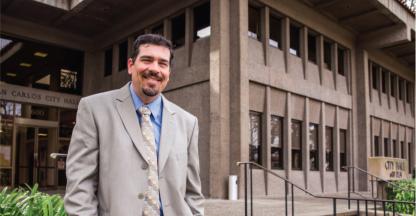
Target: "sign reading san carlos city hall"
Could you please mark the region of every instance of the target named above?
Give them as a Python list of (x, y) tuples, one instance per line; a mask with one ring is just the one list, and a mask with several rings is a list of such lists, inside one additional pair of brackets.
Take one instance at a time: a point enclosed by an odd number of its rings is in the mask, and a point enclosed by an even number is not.
[(20, 103), (26, 103), (57, 107), (62, 108), (77, 109), (78, 104), (81, 98), (81, 96), (74, 95), (56, 92), (37, 89), (21, 86), (9, 84), (4, 82), (0, 82), (0, 99), (3, 100), (12, 101)]

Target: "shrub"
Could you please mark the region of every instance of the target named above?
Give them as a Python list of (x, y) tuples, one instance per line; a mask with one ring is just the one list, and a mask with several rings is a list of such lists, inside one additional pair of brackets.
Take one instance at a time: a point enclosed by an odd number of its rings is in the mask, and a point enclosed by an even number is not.
[[(403, 201), (415, 203), (416, 183), (416, 179), (411, 179), (413, 180), (402, 180), (395, 182), (395, 186), (389, 186), (387, 189), (387, 199), (390, 200)], [(415, 205), (407, 204), (396, 204), (395, 206), (395, 210), (397, 213), (401, 213), (415, 215)], [(389, 203), (386, 206), (389, 211), (393, 211), (393, 205)]]
[(21, 188), (17, 188), (13, 190), (3, 189), (0, 194), (0, 215), (5, 216), (66, 216), (63, 204), (63, 199), (58, 195), (49, 195), (38, 191), (38, 186), (37, 184), (32, 188), (28, 187), (27, 189)]

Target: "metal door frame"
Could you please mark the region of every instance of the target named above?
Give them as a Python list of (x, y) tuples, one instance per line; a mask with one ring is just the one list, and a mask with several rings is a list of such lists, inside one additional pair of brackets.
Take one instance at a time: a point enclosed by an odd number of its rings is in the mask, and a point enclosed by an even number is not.
[[(20, 127), (31, 127), (35, 128), (34, 145), (35, 154), (37, 154), (38, 150), (38, 138), (37, 136), (39, 128), (56, 128), (56, 133), (58, 133), (59, 125), (59, 121), (40, 120), (27, 118), (15, 117), (14, 120), (13, 128), (13, 132), (12, 155), (12, 187), (15, 187), (15, 176), (17, 167), (16, 166), (16, 162), (17, 132), (17, 128)], [(55, 141), (58, 142), (59, 136), (55, 136), (57, 140)], [(37, 179), (37, 173), (36, 171), (36, 176), (32, 177)]]

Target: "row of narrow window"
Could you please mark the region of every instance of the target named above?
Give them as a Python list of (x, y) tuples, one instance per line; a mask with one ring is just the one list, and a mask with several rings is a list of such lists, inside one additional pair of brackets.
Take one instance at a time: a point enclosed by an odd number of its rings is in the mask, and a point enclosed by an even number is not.
[[(282, 50), (282, 37), (283, 33), (282, 28), (282, 17), (275, 12), (271, 12), (269, 16), (269, 45)], [(249, 6), (249, 31), (248, 33), (249, 37), (262, 41), (261, 22), (261, 17), (260, 8)], [(289, 33), (290, 36), (289, 53), (299, 57), (301, 56), (301, 51), (300, 47), (301, 41), (301, 26), (292, 22), (291, 21)], [(325, 38), (323, 46), (323, 66), (329, 70), (333, 70), (335, 65), (333, 65), (333, 59), (335, 55), (333, 49), (334, 43), (329, 39)], [(317, 64), (317, 55), (318, 33), (308, 30), (307, 40), (308, 54), (308, 60), (313, 63)], [(338, 68), (337, 73), (344, 76), (347, 70), (347, 49), (338, 44), (337, 52)]]
[[(210, 24), (210, 6), (209, 2), (193, 7), (193, 41), (210, 36), (211, 31)], [(186, 26), (185, 12), (180, 14), (170, 19), (169, 19), (171, 27), (170, 31), (171, 35), (170, 39), (172, 43), (174, 49), (184, 46), (185, 42)], [(118, 71), (122, 71), (126, 69), (128, 56), (128, 44), (127, 40), (126, 40), (118, 44), (119, 53), (118, 60)], [(105, 50), (104, 61), (104, 76), (108, 76), (112, 74), (113, 60), (113, 48), (111, 47)], [(164, 26), (163, 21), (150, 29), (150, 33), (164, 35)], [(144, 30), (134, 36), (136, 37), (145, 33)]]
[[(369, 61), (369, 67), (370, 77), (372, 81), (372, 88), (376, 90), (381, 90), (381, 92), (387, 94), (389, 90), (392, 97), (398, 97), (399, 100), (404, 100), (404, 92), (406, 92), (406, 102), (411, 104), (412, 100), (412, 96), (413, 86), (411, 82), (407, 81), (396, 74), (391, 72), (377, 64), (373, 62)], [(390, 75), (390, 80), (388, 79)], [(398, 90), (395, 89), (398, 87)]]
[[(392, 140), (390, 144), (390, 138), (384, 138), (383, 141), (383, 147), (382, 145), (380, 141), (381, 141), (379, 136), (374, 136), (374, 147), (373, 156), (378, 157), (382, 157), (382, 156), (386, 157), (390, 157), (406, 159), (405, 152), (404, 153), (405, 146), (405, 142), (403, 141), (397, 142), (397, 140), (393, 139)], [(412, 143), (408, 141), (408, 155), (409, 173), (411, 172), (412, 150)], [(394, 148), (393, 149), (393, 152), (391, 152), (390, 147)], [(384, 154), (382, 154), (382, 147), (384, 151)], [(399, 144), (400, 142), (400, 146), (398, 146)]]
[[(284, 118), (279, 116), (271, 115), (271, 147), (270, 151), (271, 157), (271, 169), (284, 169), (284, 164), (283, 156), (284, 154), (284, 141), (283, 136), (285, 128), (283, 122)], [(249, 156), (249, 161), (261, 164), (264, 162), (262, 152), (263, 154), (264, 143), (262, 139), (263, 132), (262, 127), (262, 114), (258, 112), (250, 111), (250, 133)], [(302, 164), (303, 160), (302, 153), (304, 150), (302, 147), (302, 121), (292, 119), (290, 128), (291, 130), (291, 150), (292, 158), (291, 162), (292, 166), (292, 170), (303, 170)], [(315, 171), (320, 171), (319, 160), (319, 124), (310, 123), (308, 128), (309, 144), (309, 160), (310, 170)], [(335, 144), (334, 139), (334, 128), (326, 125), (325, 130), (325, 142), (324, 146), (325, 150), (325, 171), (334, 171)], [(340, 169), (342, 171), (346, 171), (345, 166), (347, 166), (347, 130), (340, 128), (339, 133), (340, 147), (339, 151)]]

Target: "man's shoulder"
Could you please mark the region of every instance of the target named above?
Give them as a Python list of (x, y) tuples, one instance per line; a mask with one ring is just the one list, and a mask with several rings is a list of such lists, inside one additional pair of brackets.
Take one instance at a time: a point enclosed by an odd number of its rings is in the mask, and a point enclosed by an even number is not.
[[(112, 90), (98, 93), (83, 97), (82, 99), (84, 102), (91, 103), (101, 102), (104, 103), (111, 101), (112, 101), (117, 98), (123, 97), (123, 89), (114, 89), (116, 90)], [(126, 95), (125, 93), (124, 95)]]
[(167, 106), (167, 109), (176, 114), (182, 118), (187, 119), (185, 120), (193, 121), (197, 120), (197, 117), (192, 114), (178, 105), (169, 100), (165, 98), (164, 103), (165, 103), (164, 106)]

